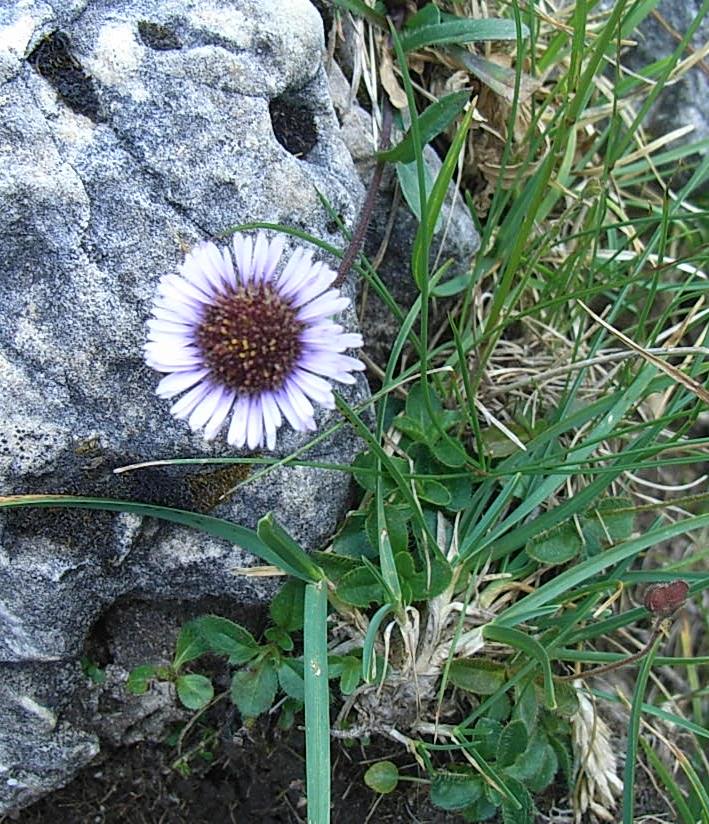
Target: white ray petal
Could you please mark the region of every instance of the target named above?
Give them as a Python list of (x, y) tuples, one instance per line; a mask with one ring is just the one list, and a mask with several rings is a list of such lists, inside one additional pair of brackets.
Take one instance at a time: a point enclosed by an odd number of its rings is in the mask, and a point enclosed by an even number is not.
[(184, 395), (171, 407), (170, 411), (173, 416), (179, 419), (184, 419), (190, 416), (195, 407), (213, 390), (213, 385), (205, 381), (194, 387)]
[(254, 450), (263, 443), (263, 415), (260, 396), (257, 395), (250, 398), (247, 426), (247, 445), (249, 449)]
[(269, 281), (273, 280), (274, 274), (282, 255), (285, 243), (285, 238), (281, 235), (277, 235), (269, 244), (267, 259), (264, 265), (263, 274), (263, 281)]
[(212, 416), (207, 423), (204, 430), (204, 434), (205, 440), (210, 441), (214, 439), (217, 435), (228, 415), (232, 407), (236, 393), (232, 390), (224, 388), (218, 405)]
[(298, 320), (303, 322), (315, 320), (322, 317), (329, 317), (338, 313), (350, 305), (350, 299), (347, 297), (339, 297), (339, 290), (330, 290), (308, 304), (300, 308), (296, 316)]
[(246, 436), (248, 417), (249, 401), (248, 396), (243, 395), (239, 395), (233, 411), (227, 438), (229, 444), (238, 448), (243, 447), (246, 441)]
[(250, 237), (238, 233), (234, 235), (233, 242), (234, 258), (242, 284), (246, 285), (250, 282), (252, 269), (252, 258), (253, 244)]
[(217, 409), (225, 391), (223, 387), (219, 386), (214, 386), (209, 394), (199, 403), (195, 407), (190, 415), (188, 423), (192, 431), (196, 431), (202, 428), (213, 415)]
[(163, 377), (156, 388), (156, 394), (162, 398), (170, 398), (188, 389), (209, 374), (209, 369), (198, 369), (181, 372), (174, 372)]

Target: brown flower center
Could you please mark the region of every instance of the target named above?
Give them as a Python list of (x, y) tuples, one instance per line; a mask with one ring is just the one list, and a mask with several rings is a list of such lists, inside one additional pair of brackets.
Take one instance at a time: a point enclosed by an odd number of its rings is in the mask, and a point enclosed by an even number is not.
[(279, 389), (297, 361), (302, 351), (300, 335), (304, 325), (296, 319), (296, 309), (269, 285), (259, 284), (219, 294), (205, 311), (195, 335), (195, 340), (201, 351), (205, 363), (221, 385), (248, 394), (256, 394), (262, 391)]

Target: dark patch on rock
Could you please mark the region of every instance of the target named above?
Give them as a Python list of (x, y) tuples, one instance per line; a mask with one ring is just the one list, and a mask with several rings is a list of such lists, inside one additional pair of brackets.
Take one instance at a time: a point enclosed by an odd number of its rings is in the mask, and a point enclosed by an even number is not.
[(167, 26), (147, 21), (140, 21), (138, 24), (138, 30), (140, 38), (145, 45), (149, 48), (158, 51), (180, 50), (182, 44), (177, 34)]
[(312, 113), (304, 109), (286, 96), (282, 96), (270, 101), (269, 108), (274, 134), (278, 142), (291, 154), (304, 159), (317, 143), (317, 129)]
[(99, 119), (99, 101), (92, 80), (72, 53), (68, 36), (60, 31), (56, 31), (41, 41), (28, 57), (29, 62), (33, 65), (40, 75), (50, 82), (64, 102), (75, 112), (83, 115), (95, 122)]

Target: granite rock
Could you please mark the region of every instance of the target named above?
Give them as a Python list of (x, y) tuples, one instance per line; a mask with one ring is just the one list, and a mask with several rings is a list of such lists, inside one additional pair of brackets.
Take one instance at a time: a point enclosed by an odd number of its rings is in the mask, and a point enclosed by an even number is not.
[[(695, 65), (678, 80), (668, 85), (648, 112), (644, 125), (652, 137), (659, 137), (685, 125), (693, 125), (695, 129), (679, 140), (684, 144), (695, 143), (709, 139), (709, 74), (706, 69), (706, 58), (703, 65)], [(622, 65), (636, 72), (672, 54), (687, 31), (700, 14), (702, 5), (701, 0), (660, 0), (653, 14), (649, 15), (631, 35), (636, 45), (623, 50)], [(701, 48), (709, 39), (709, 19), (705, 15), (690, 41), (690, 47), (695, 50)], [(602, 6), (608, 10), (613, 4), (609, 0), (603, 0)], [(690, 56), (687, 49), (682, 56), (682, 60)], [(680, 180), (685, 179), (687, 174), (681, 174)]]
[[(153, 396), (158, 377), (142, 363), (141, 348), (154, 289), (160, 276), (175, 269), (186, 247), (244, 222), (267, 221), (301, 229), (336, 245), (341, 241), (319, 197), (324, 195), (348, 226), (353, 224), (362, 197), (362, 186), (338, 130), (322, 62), (324, 44), (321, 18), (307, 0), (110, 0), (23, 0), (0, 4), (0, 331), (0, 494), (56, 492), (128, 499), (207, 511), (251, 527), (269, 510), (308, 548), (319, 546), (334, 529), (351, 494), (344, 475), (319, 469), (277, 469), (249, 483), (245, 468), (156, 468), (117, 475), (112, 470), (126, 464), (160, 458), (234, 455), (223, 440), (209, 446), (169, 415), (167, 404)], [(66, 782), (98, 750), (98, 737), (82, 729), (80, 717), (67, 724), (61, 712), (82, 678), (79, 660), (90, 627), (117, 599), (130, 596), (150, 600), (227, 596), (246, 604), (264, 601), (274, 584), (233, 573), (254, 559), (239, 548), (182, 528), (129, 515), (71, 510), (12, 510), (0, 517), (0, 814)], [(308, 454), (326, 461), (348, 463), (360, 446), (350, 431), (341, 429)], [(306, 443), (305, 437), (282, 428), (276, 455), (287, 454)], [(355, 404), (368, 396), (362, 379), (345, 394)], [(320, 428), (337, 422), (332, 413), (319, 413)], [(238, 482), (245, 482), (234, 495), (220, 498)]]

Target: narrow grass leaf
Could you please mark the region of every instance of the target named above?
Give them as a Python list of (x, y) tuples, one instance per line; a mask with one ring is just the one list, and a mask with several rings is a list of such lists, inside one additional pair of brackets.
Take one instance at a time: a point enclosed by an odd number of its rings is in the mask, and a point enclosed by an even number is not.
[(655, 641), (648, 655), (643, 659), (638, 672), (633, 697), (627, 737), (623, 783), (623, 824), (633, 824), (634, 819), (633, 815), (636, 789), (635, 782), (635, 773), (637, 758), (638, 737), (644, 696), (652, 665), (656, 651), (662, 639), (658, 637)]
[(267, 563), (273, 565), (294, 576), (307, 581), (312, 580), (312, 562), (308, 561), (304, 566), (300, 563), (292, 565), (287, 558), (282, 557), (259, 538), (253, 530), (232, 523), (226, 520), (183, 510), (136, 502), (77, 496), (59, 495), (17, 495), (13, 496), (0, 496), (0, 508), (11, 507), (63, 507), (133, 513), (141, 516), (152, 517), (190, 527), (215, 537), (223, 539), (248, 551)]
[(325, 577), (322, 570), (289, 534), (285, 529), (278, 524), (270, 513), (259, 520), (257, 528), (258, 537), (292, 568), (301, 571), (299, 577), (310, 582), (317, 582)]
[[(449, 43), (463, 43), (494, 40), (517, 40), (517, 31), (513, 21), (501, 19), (448, 19), (437, 24), (422, 26), (411, 30), (405, 29), (401, 34), (401, 43), (404, 51), (408, 52), (428, 46)], [(529, 30), (527, 26), (522, 26), (522, 35), (525, 39), (529, 36)]]
[[(418, 116), (418, 124), (422, 144), (425, 145), (442, 132), (451, 124), (463, 109), (469, 98), (467, 91), (460, 91), (449, 94), (432, 104)], [(415, 161), (415, 154), (412, 135), (409, 131), (400, 142), (390, 149), (377, 155), (379, 159), (386, 162), (408, 164)]]
[(542, 645), (537, 641), (519, 630), (494, 624), (487, 624), (483, 629), (483, 637), (487, 640), (508, 645), (523, 652), (530, 658), (537, 661), (541, 667), (544, 681), (544, 692), (546, 705), (549, 710), (553, 710), (557, 707), (550, 661), (548, 654)]
[(522, 598), (502, 614), (500, 618), (506, 626), (511, 622), (518, 623), (524, 620), (524, 615), (546, 605), (609, 567), (631, 558), (650, 546), (689, 532), (709, 526), (709, 514), (687, 518), (649, 531), (642, 535), (618, 545), (556, 576), (533, 593)]
[(327, 634), (327, 587), (324, 581), (306, 585), (305, 593), (304, 656), (306, 755), (307, 806), (308, 824), (330, 824), (330, 736)]
[(363, 644), (362, 653), (362, 675), (364, 682), (371, 683), (377, 678), (376, 667), (376, 654), (375, 647), (376, 637), (383, 621), (393, 610), (393, 604), (387, 603), (379, 608), (370, 621)]

